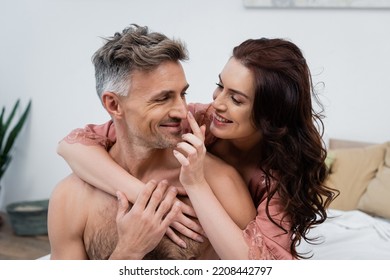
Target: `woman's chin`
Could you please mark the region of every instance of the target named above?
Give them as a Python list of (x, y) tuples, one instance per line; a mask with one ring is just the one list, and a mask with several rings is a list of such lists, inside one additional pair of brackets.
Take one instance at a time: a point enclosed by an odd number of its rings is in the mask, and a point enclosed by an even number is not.
[(224, 132), (220, 127), (213, 125), (215, 124), (211, 124), (210, 128), (210, 132), (216, 137), (221, 139), (225, 139), (228, 138), (227, 135), (228, 134), (226, 130)]

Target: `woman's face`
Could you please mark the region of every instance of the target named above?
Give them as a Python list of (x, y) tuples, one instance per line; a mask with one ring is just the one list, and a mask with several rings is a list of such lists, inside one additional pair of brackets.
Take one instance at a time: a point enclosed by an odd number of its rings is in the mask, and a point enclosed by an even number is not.
[(252, 111), (255, 94), (255, 86), (254, 77), (251, 71), (242, 64), (236, 58), (230, 58), (219, 76), (219, 81), (216, 89), (213, 95), (215, 112), (210, 129), (214, 136), (223, 139), (249, 139), (254, 140), (253, 137), (260, 138), (260, 132), (255, 126), (252, 120)]

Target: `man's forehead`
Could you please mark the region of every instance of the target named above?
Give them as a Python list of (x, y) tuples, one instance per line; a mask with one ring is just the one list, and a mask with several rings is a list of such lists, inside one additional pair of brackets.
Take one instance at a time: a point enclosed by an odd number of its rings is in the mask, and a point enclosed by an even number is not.
[(164, 62), (154, 69), (146, 71), (138, 70), (134, 71), (131, 75), (130, 79), (131, 81), (130, 92), (136, 92), (140, 91), (153, 93), (157, 94), (161, 92), (181, 92), (187, 89), (188, 85), (183, 68), (179, 62)]

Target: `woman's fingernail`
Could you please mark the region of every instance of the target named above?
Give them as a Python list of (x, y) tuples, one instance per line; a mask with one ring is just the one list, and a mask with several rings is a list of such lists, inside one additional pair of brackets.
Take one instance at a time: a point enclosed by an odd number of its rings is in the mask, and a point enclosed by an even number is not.
[(199, 235), (196, 239), (198, 242), (203, 243), (204, 241), (205, 240), (201, 237)]

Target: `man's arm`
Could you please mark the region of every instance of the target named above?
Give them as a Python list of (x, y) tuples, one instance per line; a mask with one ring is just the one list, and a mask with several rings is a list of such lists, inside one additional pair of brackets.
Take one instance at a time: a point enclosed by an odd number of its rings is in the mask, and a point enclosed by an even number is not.
[(79, 203), (79, 199), (82, 199), (82, 195), (83, 189), (81, 185), (83, 182), (73, 175), (70, 175), (59, 183), (54, 190), (49, 201), (48, 220), (48, 232), (51, 249), (51, 259), (88, 259), (83, 240), (83, 234), (85, 226), (87, 214), (87, 209), (85, 203)]

